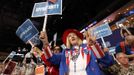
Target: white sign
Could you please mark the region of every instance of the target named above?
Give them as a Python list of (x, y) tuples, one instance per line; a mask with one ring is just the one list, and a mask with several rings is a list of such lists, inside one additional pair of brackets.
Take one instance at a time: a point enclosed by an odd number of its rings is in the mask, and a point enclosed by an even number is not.
[(106, 23), (104, 24), (99, 26), (93, 29), (93, 33), (95, 34), (97, 39), (99, 39), (99, 38), (108, 36), (112, 34), (112, 32), (110, 28), (108, 23)]

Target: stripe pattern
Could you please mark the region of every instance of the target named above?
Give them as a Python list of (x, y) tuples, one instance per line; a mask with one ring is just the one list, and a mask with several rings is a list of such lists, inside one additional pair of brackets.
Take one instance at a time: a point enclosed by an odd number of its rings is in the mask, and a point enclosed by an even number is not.
[(100, 43), (97, 43), (89, 48), (93, 49), (92, 50), (94, 54), (97, 58), (101, 58), (105, 56), (105, 55), (100, 45), (98, 44)]
[(45, 47), (47, 48), (43, 48), (44, 54), (46, 59), (50, 59), (48, 58), (52, 57), (52, 55), (53, 55), (51, 51), (50, 46)]

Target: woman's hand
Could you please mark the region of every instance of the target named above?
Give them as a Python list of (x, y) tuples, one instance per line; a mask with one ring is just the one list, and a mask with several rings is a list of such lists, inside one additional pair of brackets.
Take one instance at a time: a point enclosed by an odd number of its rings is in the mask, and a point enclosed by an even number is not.
[(85, 35), (87, 42), (88, 46), (91, 46), (95, 44), (96, 42), (96, 36), (95, 35), (91, 35), (91, 34), (88, 30), (87, 32), (86, 30)]
[(47, 33), (42, 31), (41, 30), (40, 35), (39, 37), (43, 44), (43, 48), (44, 47), (49, 44), (47, 34)]
[(103, 49), (104, 53), (107, 52), (109, 52), (109, 48), (105, 48)]

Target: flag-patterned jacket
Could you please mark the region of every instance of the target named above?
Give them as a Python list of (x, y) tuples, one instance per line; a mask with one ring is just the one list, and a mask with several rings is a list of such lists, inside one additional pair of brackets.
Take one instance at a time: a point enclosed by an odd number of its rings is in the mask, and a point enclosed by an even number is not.
[[(107, 65), (111, 64), (112, 57), (111, 57), (106, 53), (104, 57), (97, 59), (94, 54), (91, 48), (87, 48), (87, 45), (82, 45), (80, 46), (81, 48), (80, 52), (82, 52), (82, 54), (86, 55), (87, 58), (86, 62), (87, 61), (86, 71), (87, 75), (104, 75), (102, 71), (101, 71), (99, 66), (97, 60), (100, 60), (98, 61), (106, 65), (109, 64)], [(69, 71), (69, 69), (68, 64), (69, 66), (68, 61), (68, 54), (66, 53), (69, 53), (67, 51), (72, 51), (72, 49), (69, 49), (63, 50), (63, 52), (59, 54), (52, 54), (50, 49), (49, 46), (46, 48), (44, 48), (44, 52), (45, 56), (48, 60), (49, 61), (54, 64), (59, 65), (60, 65), (59, 70), (59, 75), (64, 75), (68, 73)], [(69, 52), (70, 53), (72, 52)]]

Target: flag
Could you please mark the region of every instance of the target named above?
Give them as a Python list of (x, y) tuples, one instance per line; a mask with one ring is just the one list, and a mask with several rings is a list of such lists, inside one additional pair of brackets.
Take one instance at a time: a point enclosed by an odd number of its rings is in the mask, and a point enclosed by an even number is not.
[(97, 58), (101, 58), (104, 57), (104, 53), (100, 45), (99, 44), (99, 43), (94, 44), (96, 45), (91, 46), (91, 48), (93, 52)]
[(55, 47), (56, 45), (57, 33), (55, 33), (53, 37), (54, 45)]

